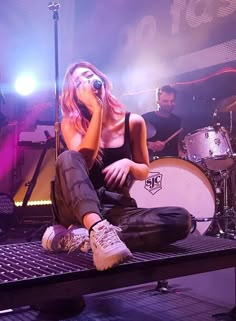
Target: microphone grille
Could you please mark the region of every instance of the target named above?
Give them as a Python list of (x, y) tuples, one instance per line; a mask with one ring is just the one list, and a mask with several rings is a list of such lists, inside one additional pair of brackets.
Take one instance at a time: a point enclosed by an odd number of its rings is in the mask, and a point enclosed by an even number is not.
[(99, 89), (102, 87), (102, 82), (99, 80), (95, 80), (93, 84), (94, 89), (98, 90)]

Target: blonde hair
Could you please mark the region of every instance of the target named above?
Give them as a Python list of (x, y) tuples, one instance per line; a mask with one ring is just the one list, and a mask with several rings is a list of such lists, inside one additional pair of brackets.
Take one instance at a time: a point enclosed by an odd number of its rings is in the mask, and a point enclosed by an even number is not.
[(73, 73), (76, 69), (80, 67), (84, 67), (89, 69), (99, 77), (102, 79), (105, 90), (105, 97), (104, 102), (107, 106), (107, 109), (113, 119), (120, 115), (124, 115), (124, 107), (122, 103), (111, 93), (112, 85), (107, 76), (100, 71), (93, 65), (90, 63), (85, 61), (81, 61), (70, 66), (66, 73), (64, 80), (62, 91), (61, 100), (61, 104), (62, 112), (64, 116), (70, 119), (72, 124), (77, 131), (83, 135), (85, 134), (87, 129), (89, 125), (91, 115), (89, 113), (85, 105), (82, 104), (78, 99), (76, 93), (76, 85), (72, 77)]

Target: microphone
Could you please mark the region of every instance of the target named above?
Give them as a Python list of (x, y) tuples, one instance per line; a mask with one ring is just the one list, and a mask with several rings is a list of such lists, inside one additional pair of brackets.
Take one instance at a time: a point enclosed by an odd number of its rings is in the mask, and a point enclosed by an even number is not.
[(93, 90), (97, 91), (102, 88), (102, 81), (98, 80), (94, 80), (93, 82), (92, 80), (91, 86)]

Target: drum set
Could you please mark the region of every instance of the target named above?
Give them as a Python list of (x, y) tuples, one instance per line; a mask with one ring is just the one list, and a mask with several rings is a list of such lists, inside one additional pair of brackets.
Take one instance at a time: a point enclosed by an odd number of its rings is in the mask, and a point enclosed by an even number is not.
[[(192, 214), (192, 233), (199, 235), (212, 235), (225, 238), (236, 239), (236, 157), (233, 151), (231, 141), (233, 135), (217, 122), (214, 126), (210, 126), (198, 129), (186, 135), (182, 141), (183, 151), (183, 157), (165, 157), (154, 159), (150, 164), (150, 170), (148, 178), (144, 181), (136, 181), (132, 186), (130, 190), (131, 196), (135, 198), (139, 207), (143, 207), (180, 206), (185, 208)], [(235, 101), (235, 110), (236, 108), (236, 99)]]
[[(197, 224), (196, 225), (196, 230), (203, 234), (209, 233), (218, 235), (216, 236), (236, 239), (236, 200), (235, 196), (236, 190), (236, 184), (235, 177), (236, 173), (235, 168), (235, 156), (233, 152), (229, 135), (225, 128), (220, 126), (214, 127), (209, 126), (204, 128), (199, 129), (185, 136), (183, 143), (186, 153), (185, 159), (197, 165), (202, 171), (207, 178), (211, 186), (212, 192), (212, 200), (215, 204), (215, 208), (214, 212), (209, 212), (210, 216), (207, 215), (206, 208), (202, 213), (203, 217), (193, 215)], [(206, 230), (202, 231), (201, 222), (209, 222)], [(202, 202), (201, 197), (198, 202)]]

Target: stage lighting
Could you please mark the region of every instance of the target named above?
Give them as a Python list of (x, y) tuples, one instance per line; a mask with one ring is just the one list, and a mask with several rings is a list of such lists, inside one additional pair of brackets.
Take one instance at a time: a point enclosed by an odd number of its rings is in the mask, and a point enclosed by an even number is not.
[(15, 89), (17, 93), (23, 96), (26, 96), (30, 94), (34, 91), (35, 91), (36, 87), (36, 81), (33, 76), (29, 75), (24, 75), (17, 78), (15, 84)]

